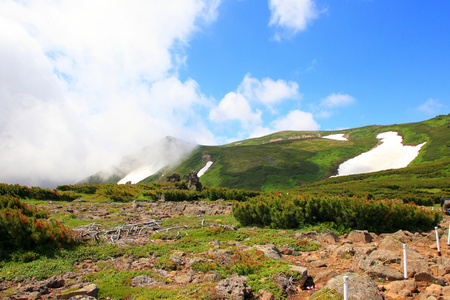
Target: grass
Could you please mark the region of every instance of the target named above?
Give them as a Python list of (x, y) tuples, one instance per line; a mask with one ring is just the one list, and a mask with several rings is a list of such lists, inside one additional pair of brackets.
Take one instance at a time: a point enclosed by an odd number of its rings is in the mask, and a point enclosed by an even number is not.
[[(410, 165), (415, 166), (450, 158), (450, 149), (447, 144), (450, 139), (450, 131), (446, 128), (450, 125), (449, 117), (444, 115), (423, 122), (395, 125), (382, 126), (376, 125), (338, 131), (310, 132), (285, 131), (258, 138), (241, 141), (221, 146), (200, 146), (180, 165), (174, 169), (166, 170), (169, 174), (173, 172), (183, 175), (193, 171), (198, 171), (209, 159), (215, 163), (201, 178), (202, 183), (212, 187), (224, 187), (266, 191), (285, 190), (316, 182), (335, 174), (339, 165), (346, 160), (351, 158), (374, 147), (378, 142), (376, 137), (379, 133), (389, 131), (397, 131), (403, 136), (404, 144), (413, 145), (426, 142), (419, 155)], [(349, 141), (338, 141), (319, 138), (323, 136), (336, 133), (343, 133), (349, 136)], [(157, 176), (144, 180), (148, 182), (158, 180)]]

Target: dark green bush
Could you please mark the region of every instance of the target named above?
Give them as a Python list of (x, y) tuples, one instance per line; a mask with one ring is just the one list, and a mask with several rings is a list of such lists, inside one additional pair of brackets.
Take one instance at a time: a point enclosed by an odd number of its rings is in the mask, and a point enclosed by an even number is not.
[(412, 203), (406, 204), (398, 200), (371, 200), (364, 198), (336, 196), (332, 197), (325, 196), (297, 195), (288, 195), (280, 193), (274, 193), (269, 195), (262, 195), (248, 201), (235, 204), (233, 211), (234, 217), (244, 226), (256, 225), (264, 227), (294, 229), (326, 222), (332, 222), (346, 228), (363, 229), (375, 232), (393, 232), (400, 229), (409, 230), (426, 230), (432, 228), (442, 219), (442, 215), (437, 211), (427, 211)]
[(69, 192), (60, 193), (58, 190), (43, 189), (38, 187), (34, 187), (30, 188), (26, 186), (4, 184), (0, 184), (0, 195), (6, 196), (7, 195), (20, 198), (24, 198), (40, 200), (68, 201), (72, 201), (79, 196)]

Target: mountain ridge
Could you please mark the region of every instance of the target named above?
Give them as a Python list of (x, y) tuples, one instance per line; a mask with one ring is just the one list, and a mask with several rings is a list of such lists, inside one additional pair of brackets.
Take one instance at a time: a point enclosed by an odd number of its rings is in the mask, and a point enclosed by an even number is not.
[[(212, 187), (224, 187), (249, 189), (267, 191), (289, 189), (320, 181), (336, 174), (339, 166), (346, 161), (372, 149), (378, 145), (379, 141), (376, 136), (382, 132), (392, 131), (397, 132), (403, 139), (403, 145), (416, 145), (425, 143), (417, 156), (408, 166), (450, 158), (449, 142), (450, 138), (450, 115), (442, 115), (422, 122), (387, 125), (373, 125), (355, 128), (332, 131), (283, 131), (257, 138), (248, 139), (219, 146), (211, 146), (197, 145), (191, 148), (189, 153), (172, 165), (166, 164), (139, 182), (148, 183), (164, 180), (166, 174), (177, 173), (183, 175), (201, 170), (209, 162), (213, 163), (201, 177), (202, 183)], [(347, 138), (347, 141), (324, 138), (324, 136), (340, 134)], [(88, 183), (94, 183), (91, 179)]]

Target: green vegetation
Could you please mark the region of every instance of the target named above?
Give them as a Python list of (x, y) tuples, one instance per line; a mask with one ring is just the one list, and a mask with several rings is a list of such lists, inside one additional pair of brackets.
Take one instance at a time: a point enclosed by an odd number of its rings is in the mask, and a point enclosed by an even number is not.
[[(10, 196), (0, 196), (0, 258), (14, 258), (25, 261), (34, 259), (36, 255), (33, 251), (44, 252), (54, 247), (67, 247), (76, 244), (73, 233), (53, 219), (48, 220), (45, 213), (23, 203), (17, 198)], [(20, 256), (14, 252), (19, 251)]]
[[(282, 274), (291, 276), (288, 262), (270, 260), (253, 246), (273, 244), (278, 247), (287, 245), (293, 248), (295, 256), (301, 251), (313, 251), (319, 249), (320, 245), (295, 238), (297, 233), (310, 230), (321, 231), (328, 229), (338, 234), (346, 233), (353, 229), (363, 229), (378, 233), (391, 232), (398, 230), (430, 230), (443, 218), (437, 211), (419, 207), (436, 205), (440, 197), (450, 195), (450, 179), (449, 116), (440, 116), (424, 122), (389, 126), (370, 126), (333, 132), (304, 132), (286, 131), (263, 137), (216, 147), (199, 146), (187, 160), (173, 170), (163, 170), (143, 183), (135, 185), (100, 184), (62, 185), (53, 190), (15, 185), (0, 184), (0, 276), (9, 281), (21, 281), (32, 277), (38, 280), (71, 271), (80, 272), (79, 266), (90, 260), (98, 269), (84, 275), (83, 280), (97, 284), (100, 288), (99, 297), (147, 299), (216, 299), (213, 290), (217, 282), (209, 281), (182, 286), (156, 272), (156, 268), (170, 271), (188, 267), (176, 262), (173, 255), (181, 251), (194, 260), (188, 268), (222, 279), (237, 274), (249, 276), (247, 284), (255, 290), (264, 289), (274, 294), (277, 300), (285, 296), (274, 278)], [(233, 216), (182, 216), (160, 220), (162, 228), (176, 227), (178, 229), (157, 232), (150, 236), (120, 246), (103, 241), (88, 243), (75, 241), (72, 228), (90, 223), (74, 211), (84, 202), (91, 208), (115, 216), (97, 221), (109, 229), (132, 217), (129, 212), (131, 201), (156, 201), (163, 198), (167, 201), (216, 201), (220, 199), (233, 202)], [(404, 143), (413, 145), (426, 142), (419, 155), (408, 168), (366, 174), (328, 178), (335, 173), (340, 163), (377, 145), (376, 134), (390, 130), (399, 132), (404, 138)], [(203, 189), (194, 191), (188, 190), (186, 182), (160, 183), (163, 173), (178, 172), (181, 176), (200, 169), (209, 160), (214, 162), (210, 170), (201, 177)], [(129, 258), (144, 259), (150, 263), (140, 269), (126, 270), (117, 267), (117, 261)], [(150, 276), (160, 284), (148, 287), (132, 287), (132, 279), (141, 275)], [(343, 132), (350, 141), (326, 140), (319, 136)], [(7, 296), (14, 292), (9, 289), (2, 292), (1, 296)], [(53, 212), (46, 212), (38, 207), (53, 208)], [(330, 294), (328, 299), (337, 299), (335, 295)]]
[[(163, 180), (162, 173), (175, 172), (181, 174), (187, 174), (192, 171), (198, 171), (209, 161), (213, 161), (213, 165), (201, 178), (203, 184), (213, 187), (223, 187), (264, 191), (271, 191), (291, 189), (305, 185), (315, 183), (337, 173), (338, 166), (343, 162), (373, 148), (378, 142), (376, 136), (380, 133), (390, 131), (397, 131), (403, 138), (404, 144), (415, 145), (426, 142), (417, 158), (412, 162), (410, 166), (419, 166), (425, 163), (430, 163), (450, 159), (450, 149), (448, 145), (450, 138), (450, 116), (439, 116), (424, 122), (397, 125), (381, 126), (377, 125), (331, 132), (307, 132), (285, 131), (258, 138), (233, 143), (221, 146), (200, 146), (182, 163), (174, 169), (162, 170), (142, 182), (147, 183)], [(320, 138), (324, 135), (341, 133), (348, 137), (350, 141), (339, 141)]]
[(306, 193), (316, 195), (341, 195), (373, 198), (380, 199), (401, 199), (405, 202), (413, 202), (419, 205), (425, 205), (429, 206), (437, 203), (442, 196), (450, 194), (450, 187), (448, 178), (450, 178), (450, 158), (437, 161), (424, 163), (406, 168), (395, 170), (390, 170), (372, 173), (329, 178), (325, 180), (303, 186), (295, 189), (290, 192), (295, 193)]
[(438, 224), (442, 219), (441, 213), (437, 211), (427, 211), (413, 204), (405, 204), (401, 201), (393, 200), (370, 200), (366, 198), (352, 198), (336, 196), (332, 197), (324, 196), (320, 197), (308, 195), (289, 195), (282, 193), (275, 193), (270, 195), (262, 195), (245, 202), (237, 203), (233, 208), (233, 213), (236, 219), (244, 226), (256, 225), (264, 227), (268, 226), (272, 228), (287, 228), (294, 229), (303, 227), (308, 224), (312, 225), (322, 223), (329, 222), (353, 229), (365, 229), (376, 233), (393, 232), (401, 229), (408, 230), (427, 230)]
[[(345, 197), (301, 194), (297, 192), (269, 193), (230, 189), (205, 187), (200, 191), (188, 191), (182, 182), (167, 184), (160, 183), (131, 185), (104, 184), (100, 185), (65, 185), (50, 193), (34, 188), (34, 194), (40, 199), (26, 198), (18, 199), (19, 192), (28, 190), (18, 185), (2, 185), (1, 208), (1, 236), (2, 256), (0, 260), (0, 277), (4, 276), (5, 280), (24, 280), (32, 277), (39, 280), (70, 271), (80, 272), (79, 266), (90, 260), (98, 267), (98, 271), (86, 273), (84, 280), (94, 283), (100, 288), (99, 297), (126, 298), (131, 294), (137, 299), (214, 299), (214, 286), (218, 283), (211, 281), (181, 286), (156, 273), (155, 268), (169, 271), (187, 268), (175, 261), (173, 257), (178, 251), (196, 259), (189, 267), (193, 270), (214, 276), (221, 279), (237, 274), (248, 276), (247, 284), (255, 290), (264, 289), (275, 295), (276, 299), (283, 299), (285, 295), (276, 281), (277, 276), (295, 277), (289, 270), (291, 262), (270, 260), (254, 246), (273, 244), (277, 247), (289, 245), (296, 255), (301, 252), (318, 250), (321, 245), (296, 238), (298, 231), (330, 229), (338, 234), (354, 229), (365, 229), (377, 232), (387, 232), (399, 229), (411, 230), (432, 228), (442, 218), (436, 211), (424, 210), (413, 204), (404, 204), (399, 201), (370, 200), (366, 197)], [(156, 232), (149, 237), (120, 246), (103, 241), (82, 244), (76, 243), (69, 228), (87, 223), (76, 218), (76, 214), (68, 212), (51, 215), (23, 202), (49, 207), (57, 201), (67, 207), (79, 206), (82, 202), (69, 203), (64, 197), (58, 199), (53, 195), (74, 194), (92, 208), (119, 212), (133, 200), (152, 201), (165, 195), (166, 201), (189, 201), (198, 199), (208, 201), (223, 199), (234, 202), (233, 215), (207, 216), (182, 216), (161, 220), (162, 228), (181, 227), (177, 230)], [(152, 262), (139, 270), (118, 269), (115, 260), (131, 258), (136, 261), (142, 258)], [(132, 279), (141, 275), (150, 276), (159, 283), (154, 286), (133, 288)], [(415, 166), (414, 179), (430, 177), (432, 167), (426, 169), (430, 173), (419, 175), (425, 170)], [(107, 220), (98, 220), (105, 226), (116, 226), (122, 219), (114, 218)], [(428, 193), (437, 192), (442, 187), (417, 185)], [(60, 220), (64, 225), (58, 224), (55, 219)], [(245, 227), (255, 224), (259, 227)], [(7, 290), (2, 296), (12, 291)], [(20, 237), (13, 240), (11, 236)]]

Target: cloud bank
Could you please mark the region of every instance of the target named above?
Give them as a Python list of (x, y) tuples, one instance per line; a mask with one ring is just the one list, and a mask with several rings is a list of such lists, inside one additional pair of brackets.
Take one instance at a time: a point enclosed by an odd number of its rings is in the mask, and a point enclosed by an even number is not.
[[(213, 144), (263, 135), (282, 130), (317, 130), (319, 126), (313, 115), (300, 109), (302, 96), (297, 82), (277, 78), (256, 78), (247, 73), (236, 88), (217, 100), (210, 96), (205, 96), (195, 78), (180, 79), (179, 69), (186, 68), (188, 41), (217, 19), (220, 0), (176, 0), (158, 1), (138, 0), (134, 1), (42, 0), (2, 0), (0, 6), (0, 114), (0, 182), (54, 187), (59, 184), (76, 182), (119, 161), (123, 157), (169, 135), (200, 144)], [(303, 30), (319, 14), (313, 1), (271, 0), (269, 4), (271, 15), (270, 26), (293, 33)], [(233, 129), (231, 134), (225, 137), (218, 136), (210, 127)]]
[(76, 180), (113, 162), (132, 151), (140, 148), (165, 135), (186, 136), (196, 136), (200, 142), (213, 141), (213, 134), (203, 125), (198, 123), (198, 109), (207, 106), (208, 100), (201, 93), (196, 82), (192, 78), (183, 82), (178, 79), (177, 70), (183, 63), (189, 39), (199, 28), (215, 20), (219, 1), (186, 0), (182, 1), (92, 1), (6, 1), (0, 2), (0, 98), (0, 182), (14, 183), (18, 182), (31, 185), (49, 185)]

